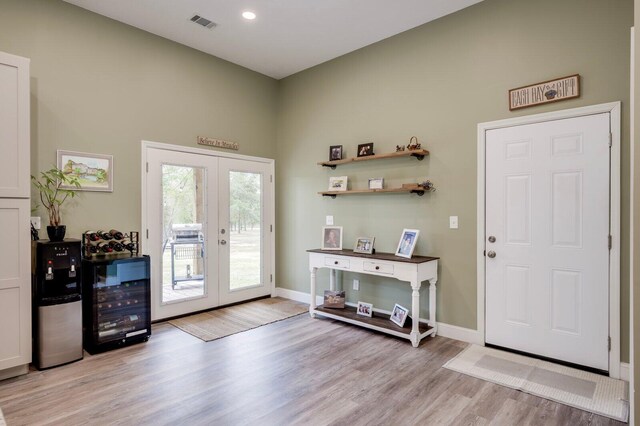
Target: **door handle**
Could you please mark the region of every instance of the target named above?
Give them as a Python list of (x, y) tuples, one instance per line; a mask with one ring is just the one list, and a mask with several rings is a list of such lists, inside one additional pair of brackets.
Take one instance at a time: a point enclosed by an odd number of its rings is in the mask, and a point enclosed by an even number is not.
[(489, 236), (488, 241), (492, 243), (494, 243), (496, 241), (496, 237), (494, 236)]
[(494, 251), (489, 251), (487, 254), (488, 257), (491, 258), (495, 258), (496, 256), (496, 252)]
[(223, 239), (224, 240), (220, 240), (220, 244), (222, 245), (226, 245), (227, 243), (227, 241)]

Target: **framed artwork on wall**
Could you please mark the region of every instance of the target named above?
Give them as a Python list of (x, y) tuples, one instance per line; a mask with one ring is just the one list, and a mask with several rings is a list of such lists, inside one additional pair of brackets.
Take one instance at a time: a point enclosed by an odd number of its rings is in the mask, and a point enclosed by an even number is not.
[(65, 174), (75, 176), (81, 185), (81, 188), (63, 186), (61, 188), (82, 191), (113, 192), (113, 156), (111, 155), (84, 153), (71, 151), (57, 150), (57, 167)]

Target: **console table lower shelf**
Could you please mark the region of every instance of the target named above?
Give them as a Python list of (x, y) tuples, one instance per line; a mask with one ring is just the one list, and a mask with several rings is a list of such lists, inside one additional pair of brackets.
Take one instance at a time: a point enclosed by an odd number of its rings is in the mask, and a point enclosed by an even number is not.
[[(323, 304), (312, 310), (317, 315), (345, 322), (410, 340), (411, 340), (412, 324), (412, 318), (408, 317), (405, 322), (404, 326), (400, 327), (389, 320), (389, 314), (384, 314), (374, 311), (371, 318), (356, 314), (356, 307), (347, 306), (343, 309), (325, 308)], [(419, 321), (419, 338), (420, 340), (428, 336), (436, 334), (436, 329), (425, 323)]]

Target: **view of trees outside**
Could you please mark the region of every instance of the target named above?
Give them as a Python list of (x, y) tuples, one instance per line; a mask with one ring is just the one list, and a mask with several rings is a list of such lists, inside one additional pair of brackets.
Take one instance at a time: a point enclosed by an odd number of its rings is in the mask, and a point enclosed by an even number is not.
[(261, 284), (261, 231), (260, 227), (262, 206), (261, 191), (261, 175), (257, 173), (231, 171), (229, 176), (230, 182), (230, 251), (231, 255), (230, 264), (230, 289), (236, 289)]
[[(229, 175), (230, 192), (229, 219), (230, 281), (229, 285), (231, 290), (261, 284), (261, 231), (260, 227), (262, 202), (261, 197), (261, 175), (257, 173), (231, 171)], [(169, 244), (173, 236), (172, 229), (173, 224), (194, 224), (203, 223), (204, 213), (205, 170), (200, 168), (164, 164), (162, 168), (163, 204), (163, 280), (165, 292), (171, 291), (171, 252)], [(173, 259), (177, 276), (183, 276), (188, 266), (194, 275), (203, 273), (203, 261), (198, 259), (181, 259)], [(193, 297), (193, 282), (185, 282), (182, 286), (191, 290), (183, 297)], [(200, 282), (201, 291), (197, 294), (204, 294), (203, 282)], [(175, 290), (179, 292), (182, 284), (178, 283)], [(176, 295), (170, 295), (173, 301)], [(219, 284), (225, 286), (227, 282)]]

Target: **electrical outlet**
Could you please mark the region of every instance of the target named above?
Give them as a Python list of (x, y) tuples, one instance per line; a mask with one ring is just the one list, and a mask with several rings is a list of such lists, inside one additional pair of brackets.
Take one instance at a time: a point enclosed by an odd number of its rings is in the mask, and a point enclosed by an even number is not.
[(359, 289), (359, 280), (357, 279), (353, 279), (353, 290), (354, 290), (358, 291)]
[(41, 217), (31, 217), (30, 220), (36, 230), (42, 229), (41, 228)]
[(327, 215), (326, 218), (326, 225), (330, 226), (334, 224), (334, 217), (331, 215)]
[(450, 216), (449, 219), (450, 224), (449, 225), (450, 229), (458, 229), (458, 216)]

